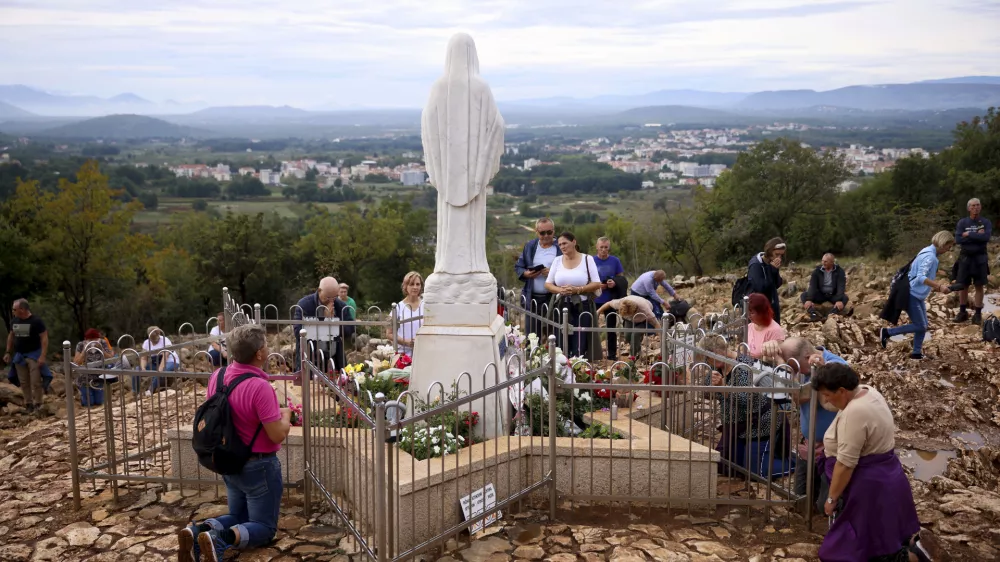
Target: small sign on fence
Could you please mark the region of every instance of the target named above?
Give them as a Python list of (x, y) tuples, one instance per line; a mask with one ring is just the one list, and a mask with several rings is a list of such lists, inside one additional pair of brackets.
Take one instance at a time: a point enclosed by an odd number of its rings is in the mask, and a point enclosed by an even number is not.
[[(491, 482), (483, 488), (478, 489), (474, 491), (470, 495), (462, 497), (460, 501), (465, 520), (475, 517), (496, 506), (496, 494), (494, 486)], [(489, 515), (485, 519), (474, 524), (469, 530), (471, 535), (481, 530), (486, 526), (496, 523), (501, 516), (502, 518), (502, 512), (498, 510), (497, 512)]]

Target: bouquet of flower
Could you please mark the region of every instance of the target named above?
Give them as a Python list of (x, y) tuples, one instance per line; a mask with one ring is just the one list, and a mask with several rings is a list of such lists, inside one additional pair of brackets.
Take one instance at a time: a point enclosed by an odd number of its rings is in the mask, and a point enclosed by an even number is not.
[(397, 442), (400, 449), (419, 460), (423, 460), (457, 452), (457, 450), (465, 446), (467, 440), (461, 435), (455, 435), (447, 430), (442, 424), (437, 426), (413, 428), (409, 426), (400, 431)]
[(412, 358), (408, 354), (402, 353), (398, 358), (394, 366), (397, 369), (404, 369), (412, 365)]
[(302, 416), (303, 412), (302, 404), (297, 404), (291, 401), (291, 399), (287, 399), (287, 407), (291, 410), (292, 414), (291, 423), (292, 426), (302, 426), (303, 422)]

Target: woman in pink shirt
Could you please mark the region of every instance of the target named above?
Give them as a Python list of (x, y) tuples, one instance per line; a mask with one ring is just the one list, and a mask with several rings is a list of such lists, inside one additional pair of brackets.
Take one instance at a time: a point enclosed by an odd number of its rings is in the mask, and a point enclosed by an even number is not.
[(748, 327), (747, 342), (750, 349), (750, 353), (753, 358), (760, 359), (763, 354), (764, 343), (770, 341), (782, 341), (786, 339), (787, 333), (774, 319), (773, 312), (768, 298), (760, 293), (750, 294), (748, 310), (750, 323)]
[[(291, 414), (290, 409), (280, 407), (276, 394), (262, 368), (266, 364), (268, 353), (265, 328), (260, 325), (250, 324), (237, 327), (227, 334), (226, 341), (230, 362), (223, 375), (223, 384), (228, 385), (243, 374), (253, 374), (257, 377), (245, 380), (232, 390), (228, 399), (237, 432), (244, 442), (251, 445), (252, 455), (240, 474), (222, 476), (226, 485), (229, 514), (192, 524), (179, 532), (178, 560), (182, 562), (221, 561), (226, 550), (254, 548), (270, 543), (275, 536), (283, 487), (280, 462), (277, 453), (290, 430)], [(216, 393), (218, 370), (208, 381), (206, 398)]]

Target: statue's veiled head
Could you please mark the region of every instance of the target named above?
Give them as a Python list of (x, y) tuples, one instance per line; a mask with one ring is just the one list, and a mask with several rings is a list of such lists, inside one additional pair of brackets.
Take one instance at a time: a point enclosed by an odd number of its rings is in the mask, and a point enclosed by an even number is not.
[(475, 76), (479, 74), (479, 62), (474, 40), (470, 35), (464, 33), (460, 33), (453, 36), (450, 41), (448, 46), (445, 67), (445, 75), (449, 77)]

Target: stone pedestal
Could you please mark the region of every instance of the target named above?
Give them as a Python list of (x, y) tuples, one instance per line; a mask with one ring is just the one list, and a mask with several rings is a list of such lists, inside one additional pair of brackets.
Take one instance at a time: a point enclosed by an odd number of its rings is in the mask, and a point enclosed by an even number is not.
[[(452, 392), (452, 383), (457, 383), (462, 396), (467, 396), (506, 380), (505, 358), (502, 354), (505, 350), (505, 326), (503, 317), (496, 315), (495, 297), (492, 305), (474, 304), (425, 304), (425, 320), (415, 338), (413, 365), (409, 387), (426, 400), (429, 388), (437, 381), (443, 385), (445, 394)], [(487, 439), (502, 434), (507, 408), (507, 392), (495, 393), (461, 407), (461, 411), (480, 412), (478, 432)], [(440, 389), (436, 384), (430, 401), (440, 396)], [(476, 325), (472, 321), (486, 320)]]

